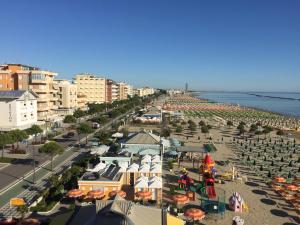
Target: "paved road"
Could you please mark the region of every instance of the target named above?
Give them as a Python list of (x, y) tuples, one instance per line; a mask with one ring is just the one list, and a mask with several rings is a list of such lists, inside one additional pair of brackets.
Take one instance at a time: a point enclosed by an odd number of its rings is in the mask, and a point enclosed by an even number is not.
[[(31, 146), (29, 147), (31, 154), (26, 157), (28, 158), (20, 159), (16, 160), (14, 163), (2, 169), (0, 169), (0, 191), (4, 191), (2, 190), (9, 185), (21, 179), (33, 169), (33, 168), (32, 152), (34, 148), (35, 155), (35, 159), (37, 167), (45, 162), (51, 158), (46, 154), (38, 152), (38, 146)], [(66, 147), (71, 143), (75, 143), (79, 140), (78, 139), (73, 138), (69, 139), (66, 139), (59, 143)], [(85, 136), (80, 134), (79, 139), (82, 139)]]
[[(10, 208), (9, 203), (9, 199), (13, 197), (18, 197), (23, 198), (30, 204), (35, 201), (36, 196), (39, 192), (47, 187), (48, 183), (47, 178), (51, 176), (51, 172), (49, 168), (51, 162), (47, 160), (48, 164), (40, 168), (36, 174), (36, 179), (37, 181), (35, 185), (32, 185), (32, 175), (28, 176), (27, 178), (22, 180), (18, 183), (4, 192), (0, 196), (0, 217), (8, 217), (12, 215), (17, 217), (21, 214), (17, 212), (16, 208)], [(73, 162), (77, 160), (86, 154), (87, 149), (77, 150), (74, 148), (67, 148), (63, 154), (56, 156), (53, 162), (54, 173), (60, 173), (70, 166), (71, 166)], [(131, 112), (120, 116), (114, 119), (102, 127), (94, 131), (109, 129), (113, 123), (119, 120), (123, 117)], [(80, 142), (84, 142), (86, 138), (82, 138)], [(94, 134), (91, 134), (90, 137)]]

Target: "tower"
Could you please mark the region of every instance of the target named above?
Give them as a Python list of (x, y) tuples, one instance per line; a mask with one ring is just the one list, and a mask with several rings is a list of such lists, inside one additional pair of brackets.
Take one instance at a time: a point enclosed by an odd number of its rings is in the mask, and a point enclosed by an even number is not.
[(189, 91), (188, 90), (188, 83), (186, 81), (185, 86), (185, 92)]

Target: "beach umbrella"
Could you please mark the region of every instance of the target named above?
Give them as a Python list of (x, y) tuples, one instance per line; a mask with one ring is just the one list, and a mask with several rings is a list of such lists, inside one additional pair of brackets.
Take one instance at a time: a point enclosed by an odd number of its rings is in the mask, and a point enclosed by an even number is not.
[(205, 215), (205, 214), (202, 210), (195, 208), (189, 208), (191, 209), (187, 209), (184, 214), (186, 217), (192, 220), (193, 220), (193, 222), (195, 221), (204, 219)]
[(68, 190), (67, 196), (71, 198), (76, 198), (81, 197), (85, 194), (84, 193), (82, 190), (78, 189), (73, 189), (69, 191)]
[(172, 198), (174, 203), (176, 203), (176, 205), (183, 205), (189, 202), (189, 200), (187, 196), (186, 195), (178, 194), (174, 194)]
[(91, 190), (93, 191), (89, 191), (87, 197), (93, 199), (102, 199), (105, 195), (103, 191), (101, 190)]
[(291, 184), (288, 184), (284, 185), (285, 189), (289, 190), (290, 191), (297, 191), (298, 189), (299, 188), (295, 185)]
[(282, 177), (277, 177), (279, 176), (275, 177), (274, 176), (274, 181), (278, 183), (285, 183), (286, 181), (286, 179)]
[(110, 198), (115, 196), (118, 195), (123, 198), (127, 197), (126, 196), (126, 192), (125, 192), (121, 190), (117, 191), (111, 191), (109, 194), (109, 196)]
[(140, 191), (136, 193), (137, 197), (138, 197), (144, 200), (148, 200), (151, 199), (152, 195), (152, 193), (150, 191), (146, 190), (142, 191)]
[(0, 225), (16, 225), (17, 224), (17, 220), (13, 218), (6, 218), (8, 219), (4, 219), (0, 220)]
[(23, 220), (22, 219), (21, 225), (40, 225), (41, 223), (38, 219), (28, 218)]

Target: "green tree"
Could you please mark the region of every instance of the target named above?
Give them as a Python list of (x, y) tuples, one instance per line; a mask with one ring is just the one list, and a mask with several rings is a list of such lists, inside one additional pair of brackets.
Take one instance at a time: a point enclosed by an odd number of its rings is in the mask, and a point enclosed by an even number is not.
[(179, 133), (181, 133), (183, 130), (182, 126), (178, 125), (176, 128), (176, 132)]
[(227, 126), (231, 127), (232, 125), (233, 127), (233, 122), (231, 121), (227, 121)]
[(92, 133), (93, 131), (89, 124), (85, 123), (81, 123), (77, 128), (78, 135), (79, 134), (85, 134), (86, 136), (86, 145), (88, 142), (88, 134)]
[(12, 141), (17, 143), (17, 149), (19, 149), (19, 142), (20, 142), (28, 138), (28, 136), (26, 132), (18, 129), (14, 130), (13, 130), (9, 132), (10, 135), (12, 139)]
[(4, 156), (4, 149), (6, 145), (12, 143), (12, 139), (10, 135), (8, 134), (10, 133), (0, 133), (0, 146), (2, 149), (2, 159)]
[(21, 205), (17, 207), (17, 211), (21, 213), (21, 222), (24, 218), (26, 213), (28, 213), (29, 209), (27, 205)]
[(204, 126), (201, 127), (201, 132), (205, 134), (208, 134), (209, 132), (209, 128), (208, 127), (204, 125)]
[(79, 118), (85, 116), (87, 113), (84, 111), (80, 109), (78, 109), (74, 111), (73, 115), (75, 118)]
[(31, 127), (25, 130), (25, 132), (29, 135), (34, 135), (34, 140), (36, 144), (37, 140), (36, 139), (38, 134), (43, 132), (43, 131), (40, 126), (36, 125), (32, 125)]
[(62, 154), (64, 150), (63, 146), (62, 146), (56, 142), (55, 141), (51, 141), (45, 144), (40, 148), (39, 147), (39, 152), (42, 153), (44, 153), (50, 155), (51, 159), (51, 171), (53, 171), (53, 157), (57, 154)]
[(63, 121), (65, 123), (76, 123), (76, 118), (72, 115), (66, 115)]
[(109, 140), (108, 140), (110, 137), (109, 133), (105, 131), (100, 131), (96, 133), (95, 136), (95, 137), (99, 138), (99, 141), (104, 144), (108, 144), (109, 142)]

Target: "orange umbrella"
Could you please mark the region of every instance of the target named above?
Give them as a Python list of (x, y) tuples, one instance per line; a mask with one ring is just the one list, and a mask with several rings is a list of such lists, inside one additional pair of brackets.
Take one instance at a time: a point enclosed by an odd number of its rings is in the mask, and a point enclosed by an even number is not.
[(93, 190), (89, 192), (88, 193), (88, 198), (96, 199), (100, 199), (104, 197), (105, 195), (103, 191), (101, 190)]
[(282, 186), (273, 184), (273, 186), (272, 184), (273, 189), (277, 191), (282, 190)]
[(8, 218), (10, 219), (6, 219), (0, 220), (0, 225), (13, 225), (17, 224), (17, 220), (12, 218)]
[(147, 199), (151, 199), (152, 195), (153, 194), (149, 191), (145, 191), (147, 190), (144, 191), (140, 191), (136, 193), (137, 196), (142, 199), (147, 200)]
[(201, 220), (205, 217), (205, 213), (202, 210), (194, 208), (191, 208), (187, 210), (186, 211), (184, 215), (189, 218), (193, 220)]
[(172, 198), (175, 203), (178, 204), (186, 204), (189, 200), (187, 196), (186, 195), (178, 194), (174, 194)]
[(68, 198), (69, 197), (72, 198), (76, 198), (80, 197), (84, 195), (84, 192), (82, 190), (78, 189), (73, 189), (71, 190), (67, 193)]
[(282, 177), (277, 177), (279, 176), (275, 177), (274, 176), (274, 180), (279, 183), (283, 183), (286, 182), (286, 179)]
[(116, 196), (114, 195), (119, 195), (120, 197), (125, 198), (126, 196), (126, 192), (125, 192), (121, 190), (117, 191), (111, 191), (109, 194), (109, 196), (110, 198)]
[(295, 185), (291, 184), (287, 184), (284, 186), (287, 190), (292, 191), (297, 191), (298, 189), (299, 188)]
[(38, 219), (28, 218), (26, 219), (24, 219), (21, 224), (22, 225), (40, 225), (41, 223)]

